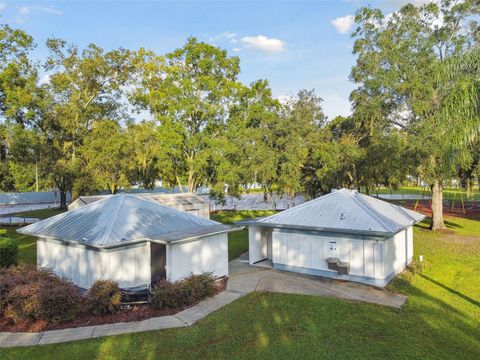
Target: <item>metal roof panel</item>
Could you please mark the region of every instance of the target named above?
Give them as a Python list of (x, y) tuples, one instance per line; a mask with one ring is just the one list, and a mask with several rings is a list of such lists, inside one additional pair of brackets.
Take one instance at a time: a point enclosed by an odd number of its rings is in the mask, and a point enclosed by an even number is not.
[(258, 224), (280, 224), (284, 226), (289, 226), (312, 228), (325, 228), (368, 233), (372, 232), (389, 234), (395, 233), (408, 226), (422, 220), (425, 216), (399, 206), (347, 189), (341, 189), (307, 202), (303, 204), (257, 221)]
[(128, 194), (121, 194), (107, 197), (84, 206), (41, 221), (19, 229), (18, 232), (38, 236), (42, 236), (81, 243), (93, 246), (106, 246), (124, 242), (131, 242), (138, 239), (166, 240), (176, 238), (173, 234), (185, 233), (192, 237), (197, 233), (204, 236), (206, 229), (213, 229), (217, 232), (222, 229), (228, 231), (230, 227), (208, 219), (189, 213), (184, 212), (162, 205), (147, 198)]

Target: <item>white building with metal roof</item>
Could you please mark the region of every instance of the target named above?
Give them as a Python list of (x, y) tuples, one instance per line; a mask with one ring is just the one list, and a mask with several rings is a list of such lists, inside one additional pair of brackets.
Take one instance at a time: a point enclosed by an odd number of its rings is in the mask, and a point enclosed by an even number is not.
[(217, 277), (228, 275), (228, 232), (238, 230), (238, 227), (227, 226), (205, 218), (168, 207), (143, 197), (125, 194), (107, 197), (84, 206), (41, 221), (17, 230), (19, 233), (37, 236), (37, 266), (50, 267), (57, 275), (69, 277), (79, 287), (87, 289), (98, 279), (110, 279), (118, 282), (121, 288), (145, 288), (158, 279), (177, 280), (192, 273), (212, 272)]
[(396, 205), (346, 189), (341, 189), (269, 217), (238, 222), (249, 226), (249, 261), (251, 265), (259, 263), (272, 264), (273, 268), (353, 281), (380, 286), (384, 286), (410, 263), (413, 257), (413, 225), (424, 219), (423, 215)]
[[(200, 196), (193, 193), (177, 193), (173, 194), (150, 192), (144, 193), (136, 193), (132, 195), (154, 201), (166, 206), (172, 207), (176, 209), (204, 217), (208, 219), (210, 214), (209, 202)], [(68, 210), (73, 210), (114, 195), (91, 195), (89, 196), (80, 196), (68, 205)]]

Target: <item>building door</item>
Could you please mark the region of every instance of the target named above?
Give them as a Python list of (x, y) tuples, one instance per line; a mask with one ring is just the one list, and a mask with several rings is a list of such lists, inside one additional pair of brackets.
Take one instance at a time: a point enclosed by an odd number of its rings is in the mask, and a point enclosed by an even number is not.
[(162, 244), (150, 243), (151, 255), (151, 282), (152, 284), (160, 280), (166, 280), (166, 245)]

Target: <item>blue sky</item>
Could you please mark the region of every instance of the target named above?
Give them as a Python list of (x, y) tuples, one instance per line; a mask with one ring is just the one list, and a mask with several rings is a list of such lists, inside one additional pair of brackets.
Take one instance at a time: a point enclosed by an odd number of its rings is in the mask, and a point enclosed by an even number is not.
[[(275, 97), (292, 96), (301, 89), (314, 89), (324, 100), (324, 109), (329, 118), (350, 113), (349, 95), (354, 86), (347, 78), (355, 59), (351, 52), (353, 43), (350, 34), (353, 25), (351, 17), (360, 6), (370, 4), (389, 13), (408, 1), (400, 0), (372, 0), (367, 2), (360, 0), (322, 0), (314, 1), (220, 1), (213, 2), (185, 1), (170, 2), (162, 1), (76, 1), (60, 2), (46, 1), (26, 2), (0, 1), (1, 22), (23, 29), (33, 36), (38, 46), (34, 53), (37, 58), (47, 57), (44, 45), (46, 39), (53, 36), (64, 39), (83, 47), (92, 42), (106, 49), (125, 47), (130, 49), (147, 48), (161, 54), (182, 46), (190, 35), (227, 49), (229, 54), (239, 56), (241, 60), (241, 79), (245, 84), (257, 79), (268, 79)], [(414, 0), (415, 4), (424, 0)]]

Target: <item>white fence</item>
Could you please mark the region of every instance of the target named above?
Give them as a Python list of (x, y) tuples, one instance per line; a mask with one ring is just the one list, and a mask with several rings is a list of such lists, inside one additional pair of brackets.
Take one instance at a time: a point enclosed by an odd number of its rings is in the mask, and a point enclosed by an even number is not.
[[(8, 205), (31, 204), (51, 203), (50, 204), (60, 203), (60, 191), (52, 191), (50, 192), (34, 192), (12, 193), (0, 193), (0, 205)], [(69, 192), (67, 195), (67, 202), (71, 201), (71, 195)]]

